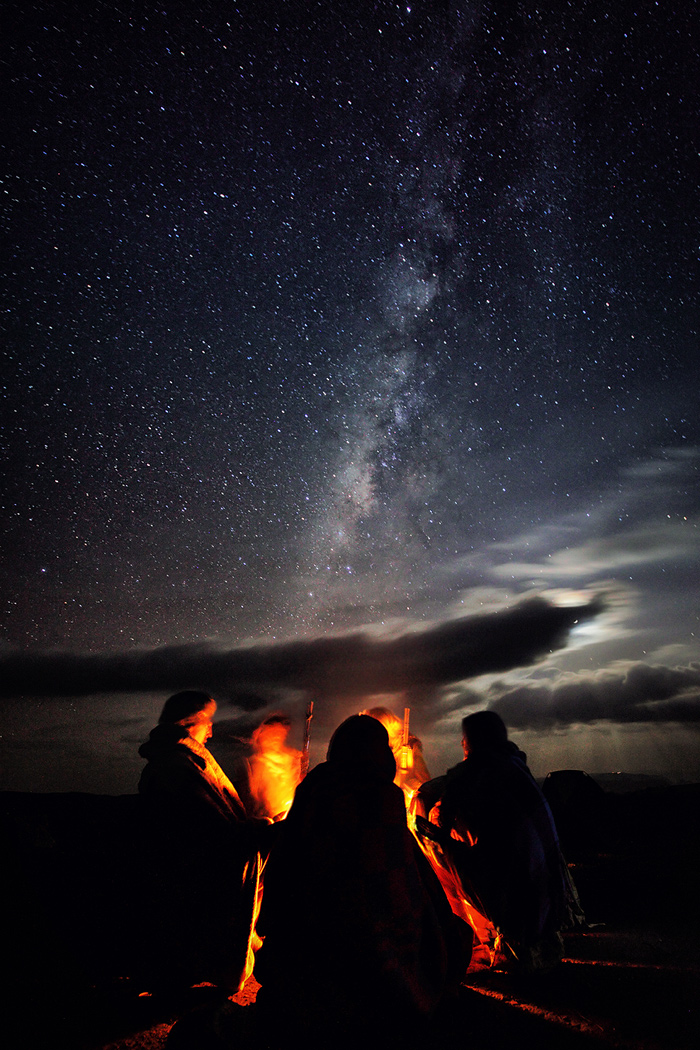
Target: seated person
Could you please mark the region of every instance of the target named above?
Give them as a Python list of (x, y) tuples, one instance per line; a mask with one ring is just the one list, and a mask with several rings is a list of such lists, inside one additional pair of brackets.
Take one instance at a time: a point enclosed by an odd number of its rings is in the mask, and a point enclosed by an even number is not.
[(256, 977), (262, 984), (257, 1001), (273, 1037), (294, 1031), (296, 1037), (320, 1046), (359, 1046), (415, 1035), (415, 1027), (430, 1016), (452, 982), (458, 982), (469, 960), (450, 908), (435, 876), (407, 828), (403, 793), (394, 785), (395, 763), (384, 727), (374, 718), (356, 714), (341, 724), (330, 741), (326, 762), (313, 769), (299, 786), (293, 804), (269, 859), (260, 924), (264, 942), (256, 962)]
[(205, 745), (211, 736), (216, 703), (207, 693), (186, 690), (167, 699), (158, 723), (138, 752), (147, 762), (140, 779), (146, 870), (143, 965), (145, 978), (173, 987), (208, 980), (229, 990), (241, 987), (252, 969), (255, 913), (261, 861), (256, 831), (252, 828), (236, 790)]
[[(560, 851), (557, 834), (549, 807), (526, 764), (525, 755), (508, 738), (507, 728), (496, 712), (482, 711), (467, 717), (462, 721), (464, 761), (450, 770), (440, 781), (439, 825), (447, 834), (443, 840), (444, 848), (450, 853), (468, 895), (498, 929), (519, 965), (528, 970), (550, 966), (561, 957), (561, 930), (571, 922), (568, 898), (568, 873)], [(424, 793), (427, 809), (434, 803), (428, 784)]]

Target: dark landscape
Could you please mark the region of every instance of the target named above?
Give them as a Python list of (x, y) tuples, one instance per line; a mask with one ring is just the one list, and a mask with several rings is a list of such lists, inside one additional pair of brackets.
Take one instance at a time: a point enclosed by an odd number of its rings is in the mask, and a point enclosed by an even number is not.
[[(700, 919), (697, 886), (700, 857), (700, 785), (659, 785), (622, 794), (602, 790), (590, 777), (557, 774), (550, 778), (549, 791), (565, 851), (589, 924), (566, 934), (564, 963), (549, 975), (526, 978), (488, 970), (469, 974), (457, 997), (435, 1024), (435, 1044), (447, 1047), (613, 1047), (679, 1050), (698, 1046), (700, 986)], [(194, 988), (177, 997), (157, 993), (143, 967), (142, 948), (149, 934), (141, 887), (138, 803), (137, 795), (37, 794), (7, 792), (1, 795), (3, 841), (7, 844), (9, 880), (4, 918), (11, 974), (5, 980), (5, 1026), (10, 1025), (10, 1047), (41, 1048), (160, 1050), (174, 1021), (213, 997), (212, 988)], [(236, 1001), (251, 1004), (258, 988), (253, 978)]]

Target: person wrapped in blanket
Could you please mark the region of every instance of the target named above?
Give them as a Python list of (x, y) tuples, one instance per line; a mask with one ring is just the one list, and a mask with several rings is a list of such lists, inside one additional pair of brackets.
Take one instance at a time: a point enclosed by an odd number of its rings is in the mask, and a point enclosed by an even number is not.
[(403, 793), (394, 783), (395, 763), (385, 728), (374, 718), (356, 714), (338, 726), (330, 742), (326, 761), (313, 769), (297, 788), (294, 802), (269, 858), (259, 928), (265, 940), (256, 959), (255, 976), (261, 983), (257, 1004), (272, 1045), (293, 1030), (296, 1037), (314, 1046), (394, 1045), (404, 1035), (411, 1038), (465, 971), (471, 947), (471, 931), (453, 916), (439, 882), (407, 828)]
[(466, 893), (503, 936), (514, 967), (530, 972), (549, 968), (562, 958), (561, 930), (582, 919), (579, 903), (561, 852), (552, 814), (526, 763), (526, 757), (508, 737), (507, 728), (498, 714), (490, 710), (468, 716), (462, 722), (464, 761), (449, 770), (445, 776), (425, 786), (422, 792), (424, 808), (431, 809), (439, 797), (438, 825), (443, 831), (443, 847), (448, 851), (461, 878)]
[(272, 827), (266, 822), (249, 820), (236, 789), (205, 745), (211, 736), (216, 703), (206, 692), (184, 691), (167, 699), (158, 723), (138, 752), (147, 762), (140, 777), (144, 870), (142, 976), (151, 986), (172, 992), (198, 982), (208, 981), (228, 992), (240, 989), (252, 970), (254, 949), (259, 941), (253, 928), (260, 898), (260, 873)]

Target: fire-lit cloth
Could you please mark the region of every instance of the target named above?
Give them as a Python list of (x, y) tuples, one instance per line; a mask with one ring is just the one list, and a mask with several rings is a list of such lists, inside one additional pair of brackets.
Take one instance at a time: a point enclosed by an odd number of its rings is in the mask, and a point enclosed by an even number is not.
[(356, 715), (341, 725), (332, 738), (326, 762), (313, 769), (300, 785), (269, 862), (259, 929), (265, 939), (254, 970), (263, 987), (258, 1000), (269, 1016), (281, 1016), (311, 1034), (323, 1032), (330, 1045), (362, 1039), (383, 1026), (394, 1031), (430, 1014), (443, 995), (451, 978), (466, 964), (463, 949), (458, 948), (454, 920), (442, 889), (407, 828), (403, 794), (393, 783), (395, 765), (384, 727), (372, 717)]
[(187, 805), (197, 802), (208, 805), (210, 819), (220, 818), (229, 823), (244, 820), (246, 816), (245, 810), (233, 785), (206, 747), (196, 741), (179, 724), (158, 724), (151, 733), (148, 741), (141, 746), (138, 753), (149, 762), (144, 769), (139, 784), (139, 792), (145, 796), (176, 799), (182, 804)]
[(452, 837), (444, 840), (467, 890), (501, 933), (518, 960), (528, 969), (549, 965), (561, 955), (560, 930), (571, 924), (567, 896), (567, 874), (551, 812), (525, 761), (525, 756), (508, 741), (503, 750), (474, 753), (449, 771), (444, 779), (438, 823)]
[(182, 725), (158, 724), (138, 753), (148, 761), (139, 783), (143, 809), (145, 867), (146, 871), (147, 950), (151, 962), (144, 967), (174, 981), (212, 981), (236, 988), (243, 982), (252, 965), (252, 941), (261, 859), (236, 790), (207, 748), (192, 739)]

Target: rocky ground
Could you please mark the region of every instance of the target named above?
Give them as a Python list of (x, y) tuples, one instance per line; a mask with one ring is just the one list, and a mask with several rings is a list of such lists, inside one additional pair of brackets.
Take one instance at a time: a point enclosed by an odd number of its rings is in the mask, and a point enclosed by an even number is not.
[[(641, 792), (608, 803), (608, 811), (593, 822), (602, 832), (568, 838), (569, 857), (590, 926), (566, 934), (564, 962), (545, 977), (527, 978), (489, 971), (471, 973), (435, 1028), (435, 1045), (445, 1049), (514, 1047), (537, 1048), (617, 1047), (644, 1050), (694, 1050), (700, 1043), (700, 910), (698, 899), (700, 786)], [(94, 948), (119, 939), (103, 915), (107, 901), (118, 894), (121, 875), (116, 854), (109, 857), (114, 881), (94, 895), (89, 878), (76, 886), (64, 866), (75, 848), (75, 813), (81, 814), (80, 844), (85, 842), (85, 818), (96, 811), (97, 803), (77, 797), (70, 815), (58, 800), (67, 796), (4, 796), (5, 838), (18, 847), (10, 852), (10, 891), (5, 898), (5, 925), (11, 976), (4, 983), (9, 1000), (3, 1012), (10, 1039), (4, 1045), (31, 1050), (161, 1050), (176, 1019), (213, 1000), (216, 992), (203, 986), (170, 998), (155, 994), (129, 975), (128, 950), (115, 953), (107, 965)], [(68, 915), (83, 911), (83, 924), (51, 921), (61, 900)], [(253, 978), (236, 1001), (251, 1009), (258, 988)], [(124, 817), (131, 803), (107, 804)], [(72, 943), (66, 929), (80, 930), (80, 943)]]

